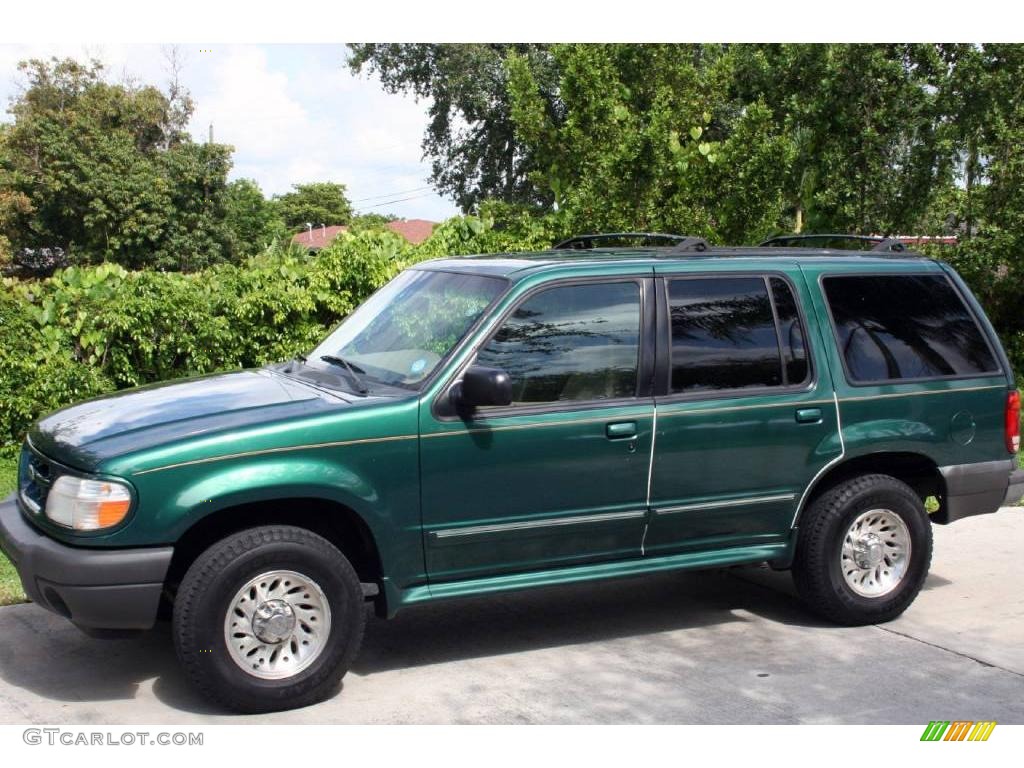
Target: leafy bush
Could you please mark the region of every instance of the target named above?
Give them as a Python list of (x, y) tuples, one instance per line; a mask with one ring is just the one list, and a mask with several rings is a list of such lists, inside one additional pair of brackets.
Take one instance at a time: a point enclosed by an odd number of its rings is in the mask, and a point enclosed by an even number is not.
[(31, 305), (21, 297), (4, 291), (0, 296), (0, 421), (0, 455), (22, 436), (37, 416), (73, 401), (80, 400), (113, 389), (113, 383), (96, 367), (76, 359), (72, 350), (63, 345), (65, 337), (56, 327), (40, 327), (35, 321)]
[(34, 419), (65, 404), (119, 389), (173, 378), (265, 364), (307, 351), (363, 300), (408, 265), (424, 259), (451, 254), (494, 250), (493, 220), (468, 217), (447, 221), (425, 242), (415, 247), (390, 231), (365, 230), (346, 234), (315, 256), (280, 241), (239, 265), (221, 264), (195, 273), (131, 271), (112, 263), (91, 267), (74, 266), (56, 271), (51, 277), (36, 281), (4, 280), (0, 301), (0, 454), (18, 444)]

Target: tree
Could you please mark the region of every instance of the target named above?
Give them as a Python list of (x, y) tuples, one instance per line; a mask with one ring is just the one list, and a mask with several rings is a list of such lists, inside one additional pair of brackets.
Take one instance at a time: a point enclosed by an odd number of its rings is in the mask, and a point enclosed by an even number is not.
[(672, 45), (572, 45), (553, 46), (552, 54), (558, 73), (558, 109), (550, 109), (544, 86), (538, 83), (524, 58), (512, 54), (507, 61), (510, 100), (517, 139), (535, 160), (529, 180), (552, 196), (577, 231), (648, 229), (707, 236), (720, 241), (739, 242), (762, 237), (780, 224), (785, 171), (791, 160), (791, 142), (774, 129), (772, 113), (761, 101), (739, 105), (730, 100), (731, 61), (724, 46)]
[(14, 178), (7, 146), (7, 139), (10, 129), (8, 125), (0, 124), (0, 272), (10, 264), (12, 257), (11, 237), (17, 238), (17, 224), (33, 213), (31, 200), (14, 186)]
[(939, 93), (945, 71), (935, 45), (792, 45), (741, 45), (730, 48), (735, 70), (730, 86), (734, 97), (741, 104), (760, 99), (772, 112), (771, 129), (787, 136), (793, 145), (794, 161), (787, 174), (785, 197), (789, 211), (814, 231), (890, 233), (919, 231), (937, 198), (946, 195), (954, 180), (951, 156), (942, 131), (943, 118)]
[(522, 146), (516, 135), (507, 85), (506, 57), (515, 53), (529, 70), (549, 109), (557, 109), (556, 66), (545, 45), (526, 44), (350, 44), (350, 66), (353, 72), (369, 71), (377, 74), (386, 92), (407, 93), (429, 101), (429, 121), (422, 143), (424, 155), (432, 160), (432, 183), (442, 193), (451, 196), (464, 212), (470, 212), (484, 199), (544, 206), (551, 204), (550, 191), (539, 189), (527, 178), (535, 166), (530, 148)]
[(1024, 274), (1024, 199), (1020, 192), (1024, 185), (1024, 47), (1013, 43), (954, 50), (951, 80), (954, 85), (952, 102), (959, 110), (956, 122), (956, 148), (962, 161), (963, 182), (971, 182), (964, 190), (960, 213), (962, 242), (953, 257), (956, 265), (984, 305), (1012, 358), (1017, 361), (1024, 359), (1024, 295), (1020, 292)]
[(274, 202), (277, 213), (290, 230), (297, 231), (305, 228), (307, 224), (320, 225), (348, 225), (353, 217), (352, 206), (347, 198), (345, 185), (331, 182), (314, 183), (293, 185), (294, 191), (275, 197)]
[(350, 230), (354, 232), (369, 230), (378, 230), (383, 228), (390, 222), (398, 221), (400, 218), (393, 214), (369, 213), (363, 214), (355, 215), (350, 222)]
[(533, 159), (529, 179), (550, 193), (578, 229), (657, 228), (712, 237), (727, 243), (754, 242), (773, 231), (799, 229), (863, 233), (921, 231), (942, 221), (941, 208), (954, 199), (954, 172), (941, 89), (947, 72), (937, 45), (556, 45), (549, 50), (557, 84), (538, 82), (531, 65), (513, 52), (505, 60), (512, 121), (521, 152)]
[(274, 204), (265, 198), (257, 182), (247, 179), (239, 179), (227, 184), (225, 199), (225, 224), (233, 258), (237, 259), (258, 253), (276, 239), (287, 237), (288, 231)]
[(171, 99), (155, 87), (105, 83), (102, 64), (53, 59), (24, 61), (18, 66), (28, 82), (9, 109), (15, 122), (4, 130), (0, 198), (19, 201), (3, 213), (5, 230), (13, 248), (62, 248), (75, 263), (114, 261), (130, 267), (156, 266), (167, 269), (193, 269), (224, 259), (227, 246), (222, 234), (223, 198), (232, 148), (216, 144), (195, 145), (184, 130), (192, 104), (180, 89)]

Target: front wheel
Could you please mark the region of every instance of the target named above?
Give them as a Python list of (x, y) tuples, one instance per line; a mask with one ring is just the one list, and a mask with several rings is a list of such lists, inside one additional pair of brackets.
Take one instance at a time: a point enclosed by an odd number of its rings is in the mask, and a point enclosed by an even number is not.
[(915, 599), (928, 573), (932, 549), (931, 525), (920, 498), (906, 483), (885, 475), (864, 475), (839, 484), (819, 497), (806, 512), (799, 528), (796, 554), (792, 571), (798, 593), (812, 611), (834, 622), (846, 625), (861, 625), (885, 622), (899, 616)]
[(346, 672), (361, 643), (365, 620), (361, 583), (348, 560), (330, 542), (305, 529), (288, 526), (265, 526), (238, 532), (213, 545), (193, 563), (182, 582), (174, 604), (174, 637), (178, 656), (193, 684), (208, 697), (231, 709), (244, 712), (265, 712), (306, 706), (327, 696)]

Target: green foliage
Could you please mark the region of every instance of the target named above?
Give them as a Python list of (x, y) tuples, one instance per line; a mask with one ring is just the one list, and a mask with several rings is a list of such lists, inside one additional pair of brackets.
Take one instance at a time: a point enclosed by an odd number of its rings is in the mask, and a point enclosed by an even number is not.
[(740, 106), (730, 102), (728, 91), (733, 63), (725, 48), (716, 46), (636, 45), (554, 45), (552, 55), (561, 74), (559, 85), (560, 110), (549, 110), (544, 89), (521, 58), (511, 55), (507, 60), (512, 113), (520, 142), (533, 148), (537, 167), (530, 179), (551, 192), (574, 231), (656, 230), (703, 235), (719, 241), (737, 242), (765, 235), (781, 223), (785, 171), (792, 159), (791, 143), (772, 129), (772, 112), (761, 100)]
[(392, 214), (368, 213), (354, 216), (351, 221), (349, 226), (351, 231), (357, 231), (369, 229), (380, 229), (389, 223), (398, 220), (398, 217)]
[(276, 206), (265, 198), (259, 186), (255, 181), (247, 179), (239, 179), (227, 184), (224, 203), (225, 215), (225, 224), (230, 245), (230, 250), (234, 260), (255, 255), (268, 247), (276, 240), (285, 239), (289, 232), (284, 222), (280, 217)]
[(61, 247), (78, 264), (112, 261), (130, 267), (153, 266), (168, 269), (197, 269), (224, 259), (227, 247), (222, 228), (225, 183), (230, 164), (230, 146), (193, 143), (184, 129), (193, 108), (187, 96), (176, 90), (171, 97), (150, 86), (121, 85), (104, 82), (102, 65), (54, 59), (23, 62), (19, 67), (27, 79), (27, 87), (9, 106), (14, 123), (4, 128), (0, 148), (0, 227), (11, 248)]
[(345, 234), (315, 256), (284, 241), (276, 241), (259, 254), (237, 264), (219, 264), (194, 273), (130, 271), (114, 263), (69, 267), (44, 280), (27, 282), (5, 279), (0, 297), (0, 407), (0, 452), (19, 443), (32, 422), (44, 413), (75, 401), (119, 389), (173, 378), (268, 363), (308, 351), (363, 300), (407, 266), (425, 258), (484, 250), (492, 235), (491, 222), (473, 218), (447, 221), (425, 242), (415, 247), (391, 231), (369, 230)]
[(55, 326), (40, 326), (36, 320), (39, 312), (22, 292), (10, 292), (0, 291), (0, 393), (0, 451), (12, 443), (11, 435), (22, 435), (39, 415), (73, 401), (80, 400), (112, 389), (113, 383), (97, 368), (77, 359), (67, 334)]
[[(543, 214), (557, 211), (570, 230), (657, 229), (700, 235), (730, 243), (754, 242), (776, 231), (911, 232), (938, 234), (964, 221), (969, 232), (977, 219), (993, 127), (992, 117), (1014, 80), (1021, 46), (928, 44), (814, 45), (447, 45), (351, 45), (351, 68), (376, 72), (386, 90), (431, 99), (431, 121), (424, 134), (423, 149), (434, 162), (434, 184), (470, 211), (488, 200), (526, 206)], [(960, 188), (967, 189), (963, 211), (955, 205)]]
[[(0, 606), (9, 605), (26, 601), (19, 576), (13, 564), (0, 552)], [(0, 453), (0, 499), (5, 498), (16, 489), (17, 475), (17, 454), (12, 452), (8, 453)]]
[(347, 198), (345, 185), (328, 182), (294, 185), (294, 191), (274, 197), (274, 205), (278, 215), (292, 232), (304, 229), (310, 223), (315, 227), (323, 225), (346, 225), (351, 221), (353, 213), (351, 205)]

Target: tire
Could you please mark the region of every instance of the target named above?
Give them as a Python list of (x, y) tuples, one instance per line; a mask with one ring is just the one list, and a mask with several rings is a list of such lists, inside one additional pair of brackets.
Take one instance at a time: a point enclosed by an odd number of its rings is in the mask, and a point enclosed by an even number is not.
[(253, 713), (276, 711), (310, 705), (333, 693), (361, 645), (365, 621), (364, 600), (360, 581), (346, 557), (327, 540), (303, 528), (276, 525), (249, 529), (229, 536), (208, 548), (189, 568), (178, 590), (173, 611), (173, 636), (178, 657), (192, 684), (211, 700), (231, 710)]
[[(798, 530), (797, 548), (792, 571), (798, 594), (811, 611), (835, 623), (851, 626), (874, 624), (891, 620), (902, 614), (916, 598), (928, 573), (932, 551), (931, 525), (920, 498), (908, 485), (890, 476), (872, 473), (840, 483), (817, 498), (804, 515)], [(900, 554), (899, 542), (906, 540), (909, 546)]]

